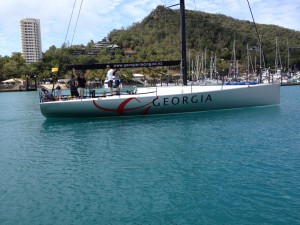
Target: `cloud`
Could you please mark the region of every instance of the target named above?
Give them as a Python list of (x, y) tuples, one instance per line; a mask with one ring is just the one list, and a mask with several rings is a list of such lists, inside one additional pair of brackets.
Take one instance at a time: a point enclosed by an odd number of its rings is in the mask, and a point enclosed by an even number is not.
[[(253, 0), (249, 1), (253, 14), (254, 18), (257, 23), (264, 24), (273, 24), (278, 25), (283, 27), (300, 31), (300, 26), (296, 18), (300, 17), (299, 16), (300, 2), (297, 3), (286, 0)], [(194, 4), (189, 4), (189, 8), (212, 13), (218, 13), (238, 19), (252, 21), (252, 18), (247, 1), (233, 0), (205, 0), (201, 1), (194, 1)]]
[(255, 8), (256, 10), (254, 13), (254, 17), (260, 22), (258, 23), (269, 24), (273, 24), (287, 28), (296, 30), (300, 31), (300, 27), (298, 22), (296, 18), (300, 17), (299, 16), (299, 9), (300, 11), (299, 4), (297, 8), (296, 6), (295, 8), (295, 2), (285, 1), (287, 0), (279, 1), (272, 1), (268, 0), (268, 1), (259, 1)]

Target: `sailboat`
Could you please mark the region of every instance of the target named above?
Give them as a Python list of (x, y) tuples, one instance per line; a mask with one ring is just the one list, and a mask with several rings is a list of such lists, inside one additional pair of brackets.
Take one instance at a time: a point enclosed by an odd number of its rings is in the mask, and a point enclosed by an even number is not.
[[(181, 61), (164, 61), (150, 62), (128, 63), (116, 63), (108, 64), (112, 68), (126, 68), (143, 67), (166, 66), (174, 65), (177, 63), (181, 64), (181, 70), (183, 81), (183, 86), (170, 86), (138, 88), (131, 92), (124, 94), (109, 96), (92, 96), (87, 98), (61, 101), (45, 101), (41, 95), (40, 107), (41, 113), (47, 118), (95, 117), (126, 116), (179, 113), (238, 108), (261, 106), (267, 106), (280, 104), (280, 84), (274, 84), (237, 85), (201, 86), (187, 86), (187, 79), (186, 51), (185, 18), (185, 0), (180, 0), (181, 34)], [(79, 69), (104, 69), (107, 64), (96, 64), (92, 65), (72, 65), (72, 68)]]

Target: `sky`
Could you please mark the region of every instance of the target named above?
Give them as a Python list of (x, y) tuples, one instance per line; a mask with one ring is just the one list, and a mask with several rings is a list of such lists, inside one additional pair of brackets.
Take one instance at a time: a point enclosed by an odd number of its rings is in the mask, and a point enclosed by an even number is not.
[[(0, 7), (0, 56), (11, 56), (11, 52), (21, 52), (21, 43), (20, 20), (24, 18), (33, 18), (40, 19), (42, 44), (42, 51), (45, 52), (51, 46), (61, 47), (65, 40), (69, 44), (86, 44), (92, 40), (96, 42), (101, 40), (108, 35), (108, 33), (114, 29), (126, 28), (134, 23), (142, 21), (148, 15), (159, 5), (170, 6), (179, 3), (179, 0), (74, 0), (1, 0)], [(300, 0), (249, 0), (253, 15), (256, 23), (263, 24), (272, 24), (298, 31), (300, 31)], [(253, 21), (252, 19), (247, 0), (185, 0), (186, 9), (201, 11), (210, 13), (226, 15), (236, 19)], [(81, 9), (77, 24), (76, 32), (74, 32), (80, 5)], [(68, 32), (68, 27), (70, 20), (72, 11), (74, 4), (75, 6), (72, 18)]]

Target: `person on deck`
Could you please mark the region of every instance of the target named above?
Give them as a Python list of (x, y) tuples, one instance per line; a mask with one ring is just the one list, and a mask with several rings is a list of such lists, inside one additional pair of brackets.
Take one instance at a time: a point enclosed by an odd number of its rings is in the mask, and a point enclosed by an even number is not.
[(55, 89), (55, 96), (56, 100), (60, 100), (62, 96), (61, 89), (62, 88), (58, 85)]
[(70, 80), (67, 83), (67, 85), (70, 89), (71, 96), (74, 97), (74, 95), (77, 99), (79, 97), (79, 93), (78, 93), (77, 89), (76, 85), (77, 86), (75, 78), (75, 70), (73, 67), (72, 71), (73, 75), (72, 73)]
[(108, 70), (107, 74), (108, 86), (110, 89), (110, 94), (112, 97), (113, 93), (113, 76), (114, 70), (112, 68), (111, 69), (109, 65), (107, 65), (107, 70)]
[(83, 99), (86, 86), (86, 81), (85, 76), (83, 71), (81, 71), (80, 74), (77, 79), (78, 84), (78, 88), (77, 89), (81, 99)]
[(120, 95), (120, 69), (118, 68), (116, 68), (114, 72), (114, 81), (116, 89), (116, 94), (119, 95)]

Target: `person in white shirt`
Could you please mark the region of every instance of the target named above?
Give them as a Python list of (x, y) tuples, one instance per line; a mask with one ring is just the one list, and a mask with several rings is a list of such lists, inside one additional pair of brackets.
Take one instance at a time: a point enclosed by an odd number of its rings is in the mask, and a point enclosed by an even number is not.
[(107, 70), (108, 70), (107, 74), (108, 86), (110, 89), (110, 94), (113, 95), (113, 76), (114, 70), (112, 68), (111, 69), (109, 65), (107, 65)]
[(56, 100), (60, 100), (62, 96), (61, 89), (62, 88), (58, 85), (55, 90), (55, 96)]

